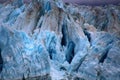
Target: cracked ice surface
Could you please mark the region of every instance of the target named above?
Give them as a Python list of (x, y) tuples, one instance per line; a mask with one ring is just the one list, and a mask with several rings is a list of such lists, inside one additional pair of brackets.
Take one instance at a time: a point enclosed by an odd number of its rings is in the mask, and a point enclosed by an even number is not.
[(78, 5), (70, 4), (66, 4), (60, 0), (32, 0), (32, 2), (24, 3), (20, 0), (13, 1), (4, 3), (0, 5), (0, 63), (0, 80), (82, 80), (120, 80), (120, 61), (119, 63), (120, 57), (120, 19), (120, 5), (92, 6)]

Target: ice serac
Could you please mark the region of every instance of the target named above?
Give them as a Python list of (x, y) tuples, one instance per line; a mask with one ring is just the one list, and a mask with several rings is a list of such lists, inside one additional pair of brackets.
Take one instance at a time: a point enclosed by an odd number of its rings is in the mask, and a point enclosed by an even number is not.
[(14, 0), (4, 4), (0, 4), (0, 58), (0, 80), (120, 80), (120, 35), (120, 5), (93, 6), (74, 5), (70, 4), (66, 4), (60, 0)]

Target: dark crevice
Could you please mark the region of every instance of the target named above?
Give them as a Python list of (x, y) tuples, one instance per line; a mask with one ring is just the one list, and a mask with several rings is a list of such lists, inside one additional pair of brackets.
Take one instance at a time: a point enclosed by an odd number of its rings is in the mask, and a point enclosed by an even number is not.
[(86, 80), (82, 77), (79, 77), (77, 76), (72, 79), (74, 80)]
[[(41, 13), (38, 13), (37, 22), (36, 20), (36, 25), (34, 26), (37, 26), (37, 24), (39, 21), (41, 17)], [(39, 27), (41, 27), (40, 25)], [(40, 24), (41, 24), (41, 23), (40, 22)]]
[(80, 58), (79, 62), (78, 60), (79, 64), (75, 65), (74, 71), (77, 71), (77, 73), (79, 69), (83, 62), (85, 61), (86, 57), (88, 54), (86, 54), (81, 58)]
[(84, 33), (87, 37), (90, 44), (91, 46), (91, 37), (90, 33), (86, 30), (84, 30)]
[(48, 50), (50, 58), (51, 59), (53, 59), (53, 54), (56, 54), (56, 50), (55, 52), (54, 48), (50, 48), (50, 46)]
[(22, 80), (25, 80), (24, 74)]
[(47, 2), (40, 5), (44, 7), (41, 7), (40, 14), (40, 16), (42, 16), (46, 13), (52, 9), (51, 6), (51, 5), (50, 1)]
[(49, 51), (49, 54), (51, 60), (52, 58), (52, 51), (53, 50)]
[(62, 46), (66, 46), (67, 44), (67, 24), (65, 22), (62, 26), (62, 33), (63, 35), (61, 43)]
[(68, 14), (67, 18), (70, 20), (70, 16)]
[(43, 16), (45, 13), (43, 7), (40, 11), (40, 12), (39, 16)]
[(41, 21), (41, 24), (40, 22), (39, 28), (41, 28), (43, 21)]
[(62, 66), (61, 68), (60, 66), (60, 70), (68, 71), (67, 70), (66, 68)]
[[(34, 9), (35, 8), (39, 9), (37, 11), (36, 17), (37, 15), (37, 17), (35, 21), (35, 27), (33, 29), (32, 33), (34, 33), (35, 28), (36, 30), (36, 26), (37, 26), (39, 21), (41, 17), (41, 15), (40, 10), (41, 12), (41, 6), (38, 2), (36, 3), (33, 2)], [(34, 10), (33, 9), (33, 11), (34, 11)]]
[(108, 48), (107, 50), (104, 51), (106, 52), (103, 52), (99, 59), (99, 63), (104, 63), (104, 62), (107, 57), (109, 50)]
[(81, 59), (79, 65), (79, 67), (77, 69), (77, 71), (82, 64), (84, 60), (85, 61), (87, 54), (82, 58)]
[(67, 6), (71, 4), (67, 2), (65, 3)]
[(75, 54), (74, 51), (75, 45), (73, 41), (70, 41), (68, 44), (66, 54), (66, 59), (70, 64)]
[(97, 71), (97, 75), (96, 80), (106, 80), (106, 78), (101, 74), (103, 73), (101, 69), (100, 68), (95, 71)]
[(44, 10), (45, 13), (51, 10), (51, 5), (50, 1), (47, 1), (44, 5), (44, 9), (45, 11)]
[(2, 72), (3, 66), (3, 61), (1, 53), (1, 48), (0, 51), (0, 74)]
[(61, 28), (62, 17), (63, 15), (62, 16), (63, 10), (61, 8), (57, 8), (59, 9), (59, 13), (58, 16), (59, 14), (58, 21), (58, 32), (60, 32)]
[[(55, 37), (52, 37), (51, 42), (50, 41), (49, 46), (47, 50), (49, 53), (50, 59), (53, 59), (53, 55), (56, 54), (55, 45), (56, 45), (56, 41)], [(54, 46), (53, 47), (53, 45), (54, 45)]]

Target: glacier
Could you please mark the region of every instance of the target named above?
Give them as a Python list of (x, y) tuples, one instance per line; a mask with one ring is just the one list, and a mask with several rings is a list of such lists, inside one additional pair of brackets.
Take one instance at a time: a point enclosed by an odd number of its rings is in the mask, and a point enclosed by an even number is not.
[(120, 80), (120, 61), (119, 63), (120, 57), (120, 5), (91, 6), (70, 4), (65, 3), (61, 0), (32, 0), (28, 3), (26, 3), (22, 0), (15, 0), (11, 1), (3, 3), (5, 4), (0, 4), (0, 80)]

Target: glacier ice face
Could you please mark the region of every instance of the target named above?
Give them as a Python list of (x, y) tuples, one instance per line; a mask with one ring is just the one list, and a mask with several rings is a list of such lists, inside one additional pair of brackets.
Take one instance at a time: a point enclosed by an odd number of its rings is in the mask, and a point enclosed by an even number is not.
[[(45, 47), (41, 45), (43, 44), (38, 44), (36, 45), (34, 41), (25, 33), (20, 31), (16, 31), (12, 33), (9, 32), (7, 36), (8, 36), (7, 42), (3, 49), (2, 49), (1, 53), (2, 57), (4, 56), (3, 60), (4, 64), (3, 62), (4, 67), (2, 69), (1, 78), (4, 79), (9, 79), (9, 80), (22, 78), (24, 76), (26, 78), (30, 77), (39, 76), (39, 74), (42, 74), (43, 76), (49, 74), (50, 70), (49, 56), (47, 51), (43, 48)], [(6, 37), (5, 35), (4, 37)], [(4, 39), (3, 37), (2, 39)], [(42, 51), (41, 49), (42, 47)]]
[(64, 4), (61, 0), (57, 1), (49, 0), (43, 1), (45, 0), (32, 0), (31, 4), (27, 4), (20, 2), (19, 5), (19, 0), (6, 4), (2, 4), (0, 8), (1, 13), (0, 14), (0, 80), (64, 80), (79, 80), (83, 79), (88, 80), (120, 80), (120, 61), (119, 63), (120, 57), (120, 28), (119, 26), (120, 22), (119, 15), (120, 9), (119, 11), (119, 6), (115, 5), (97, 6), (92, 7), (92, 6), (69, 5)]

